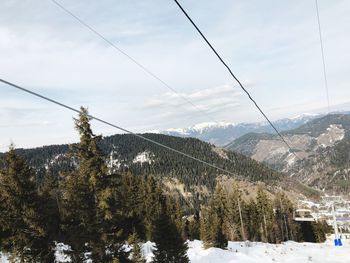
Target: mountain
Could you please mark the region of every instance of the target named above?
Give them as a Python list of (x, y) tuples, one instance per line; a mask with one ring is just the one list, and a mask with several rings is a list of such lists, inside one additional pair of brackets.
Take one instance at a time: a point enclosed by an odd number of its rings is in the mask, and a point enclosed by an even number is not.
[[(203, 123), (197, 124), (188, 128), (175, 128), (169, 129), (162, 131), (154, 131), (152, 132), (157, 133), (181, 137), (190, 137), (197, 138), (204, 141), (211, 143), (218, 146), (224, 146), (230, 143), (237, 138), (249, 133), (255, 132), (256, 133), (268, 133), (273, 132), (272, 128), (267, 122), (245, 123), (238, 123), (238, 124), (222, 122), (214, 123), (216, 122), (207, 122)], [(274, 125), (281, 131), (293, 129), (321, 115), (303, 114), (289, 119), (288, 118), (274, 121)]]
[(350, 114), (331, 114), (313, 120), (297, 128), (282, 132), (283, 136), (290, 145), (297, 156), (297, 157), (292, 154), (284, 143), (276, 135), (267, 133), (260, 134), (256, 133), (249, 133), (237, 139), (227, 147), (230, 149), (239, 152), (256, 160), (267, 164), (272, 168), (288, 174), (293, 178), (331, 194), (335, 193), (348, 195), (350, 188)]
[[(220, 148), (193, 138), (182, 138), (158, 134), (143, 134), (148, 138), (183, 152), (227, 170), (233, 174), (226, 174), (196, 161), (165, 149), (129, 134), (103, 137), (100, 145), (107, 158), (108, 167), (113, 171), (130, 172), (137, 176), (153, 175), (159, 178), (169, 190), (177, 192), (183, 198), (191, 199), (196, 204), (202, 200), (206, 200), (213, 190), (218, 179), (228, 182), (238, 182), (246, 187), (251, 187), (255, 189), (260, 182), (264, 183), (271, 193), (284, 189), (291, 195), (302, 194), (306, 196), (318, 196), (317, 192), (282, 174), (277, 172), (258, 162), (241, 154)], [(58, 175), (60, 173), (74, 169), (77, 163), (68, 155), (70, 145), (53, 145), (32, 149), (18, 149), (17, 152), (24, 157), (37, 172), (38, 183), (42, 181), (43, 176), (48, 172)]]

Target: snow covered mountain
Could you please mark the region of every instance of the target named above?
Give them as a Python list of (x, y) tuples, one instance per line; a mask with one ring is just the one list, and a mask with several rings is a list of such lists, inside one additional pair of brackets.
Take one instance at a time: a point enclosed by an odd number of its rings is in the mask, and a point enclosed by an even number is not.
[[(206, 122), (204, 123), (200, 123), (187, 128), (173, 128), (162, 131), (153, 131), (154, 133), (158, 133), (175, 136), (182, 137), (190, 137), (197, 138), (204, 141), (211, 143), (217, 146), (224, 146), (230, 143), (237, 138), (246, 134), (254, 132), (255, 133), (266, 133), (273, 132), (272, 128), (267, 122), (245, 123), (240, 123), (236, 124), (227, 122)], [(304, 114), (292, 118), (288, 118), (275, 121), (274, 123), (279, 130), (283, 131), (296, 128), (317, 117), (322, 115)]]

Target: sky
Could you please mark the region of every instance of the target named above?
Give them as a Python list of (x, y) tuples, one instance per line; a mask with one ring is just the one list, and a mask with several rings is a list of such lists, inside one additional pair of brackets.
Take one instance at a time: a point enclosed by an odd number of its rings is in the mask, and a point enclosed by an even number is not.
[[(97, 1), (87, 0), (55, 0), (73, 13), (159, 78), (161, 82), (148, 74), (126, 56), (119, 52), (63, 11), (50, 0), (1, 0), (0, 5), (0, 78), (22, 86), (77, 108), (81, 106), (88, 107), (91, 114), (133, 131), (140, 132), (185, 127), (204, 122), (257, 122), (265, 120), (189, 23), (172, 0), (132, 0), (126, 1), (104, 0)], [(327, 104), (315, 4), (314, 0), (273, 1), (245, 0), (223, 0), (211, 1), (182, 0), (180, 2), (261, 107), (272, 120), (291, 117), (303, 113), (326, 112)], [(74, 113), (4, 85), (0, 83), (0, 151), (4, 151), (12, 141), (18, 147), (25, 148), (51, 144), (70, 143), (78, 140), (73, 121)], [(328, 79), (331, 110), (350, 110), (350, 51), (350, 2), (345, 0), (319, 0), (319, 6)], [(111, 135), (119, 132), (115, 129), (92, 121), (93, 128), (96, 134)]]

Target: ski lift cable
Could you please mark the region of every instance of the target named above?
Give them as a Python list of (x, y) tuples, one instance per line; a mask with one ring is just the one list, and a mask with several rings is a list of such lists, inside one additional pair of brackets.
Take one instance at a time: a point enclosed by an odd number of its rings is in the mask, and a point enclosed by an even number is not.
[(246, 89), (240, 81), (233, 73), (231, 69), (226, 63), (223, 59), (218, 53), (213, 46), (205, 36), (199, 28), (177, 0), (174, 0), (174, 1), (186, 17), (195, 28), (200, 35), (214, 53), (216, 56), (225, 67), (233, 78), (239, 85), (241, 89), (245, 92), (248, 97), (253, 103), (254, 105), (267, 121), (284, 143), (288, 148), (293, 155), (299, 160), (301, 160), (282, 135), (275, 126), (270, 120), (248, 91)]
[(328, 85), (327, 74), (325, 58), (323, 42), (322, 30), (321, 29), (320, 16), (319, 11), (318, 0), (315, 0), (315, 4), (317, 17), (318, 27), (319, 37), (321, 53), (323, 70), (324, 81), (324, 85), (326, 90), (326, 96), (328, 109), (328, 113), (330, 113), (330, 105), (329, 92)]
[(203, 110), (189, 99), (180, 93), (178, 91), (163, 80), (153, 72), (134, 58), (109, 39), (99, 32), (96, 29), (79, 17), (56, 0), (49, 0), (54, 4), (62, 10), (67, 14), (73, 18), (90, 31), (101, 39), (115, 50), (123, 55), (136, 65), (147, 74), (162, 84), (162, 86), (166, 88), (172, 92), (177, 96), (182, 99), (189, 104), (199, 112), (208, 117), (212, 121), (216, 123), (220, 123), (205, 111)]
[[(235, 173), (210, 163), (203, 160), (181, 151), (151, 139), (122, 127), (117, 125), (98, 117), (92, 115), (88, 115), (88, 117), (106, 125), (110, 126), (124, 132), (132, 135), (146, 141), (178, 154), (196, 161), (206, 165), (222, 172), (235, 176)], [(10, 82), (0, 78), (0, 82), (5, 84), (16, 89), (37, 97), (64, 108), (79, 114), (80, 110), (58, 101), (23, 87)]]

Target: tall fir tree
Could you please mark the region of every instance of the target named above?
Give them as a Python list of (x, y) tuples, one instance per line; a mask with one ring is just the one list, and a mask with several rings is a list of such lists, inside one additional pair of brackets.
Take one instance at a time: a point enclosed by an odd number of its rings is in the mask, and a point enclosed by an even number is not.
[(205, 248), (214, 247), (223, 248), (227, 248), (227, 238), (225, 237), (224, 230), (225, 219), (226, 215), (227, 195), (224, 190), (220, 184), (218, 184), (215, 191), (213, 196), (209, 203), (207, 208), (202, 209), (202, 216), (200, 229), (201, 235), (201, 239), (203, 240)]
[(146, 263), (146, 261), (142, 251), (142, 247), (140, 244), (140, 240), (136, 232), (133, 232), (129, 238), (128, 242), (130, 246), (131, 244), (132, 250), (131, 259), (131, 263)]
[[(63, 228), (67, 243), (72, 246), (72, 257), (75, 262), (81, 262), (85, 260), (86, 256), (86, 252), (91, 252), (91, 259), (95, 262), (109, 262), (118, 257), (121, 261), (127, 257), (122, 249), (122, 228), (119, 223), (122, 222), (120, 195), (120, 191), (121, 179), (119, 175), (112, 173), (108, 173), (105, 157), (97, 144), (102, 137), (93, 134), (90, 124), (90, 118), (88, 112), (85, 108), (81, 108), (79, 116), (75, 121), (75, 126), (80, 136), (80, 142), (76, 145), (72, 151), (73, 158), (77, 162), (78, 168), (73, 172), (64, 174), (61, 186), (63, 194)], [(105, 254), (108, 248), (109, 253)]]
[(157, 219), (155, 222), (154, 241), (156, 245), (156, 249), (154, 252), (154, 257), (153, 262), (160, 263), (188, 263), (189, 261), (187, 254), (188, 246), (183, 240), (181, 234), (178, 230), (177, 226), (171, 219), (167, 210), (166, 202), (164, 196), (161, 201), (162, 207)]
[(2, 232), (1, 245), (2, 250), (11, 254), (21, 262), (33, 262), (37, 261), (44, 262), (52, 262), (54, 259), (54, 243), (45, 223), (44, 211), (42, 205), (44, 201), (39, 195), (37, 191), (37, 186), (35, 182), (35, 174), (21, 157), (19, 157), (15, 151), (12, 145), (5, 157), (4, 167), (0, 170), (0, 194), (1, 206), (5, 209), (0, 212), (0, 220)]
[(258, 214), (260, 223), (260, 230), (263, 243), (264, 242), (274, 242), (275, 240), (275, 232), (273, 231), (274, 225), (274, 215), (272, 202), (269, 198), (265, 192), (262, 187), (259, 187), (257, 193), (256, 201), (257, 209)]

